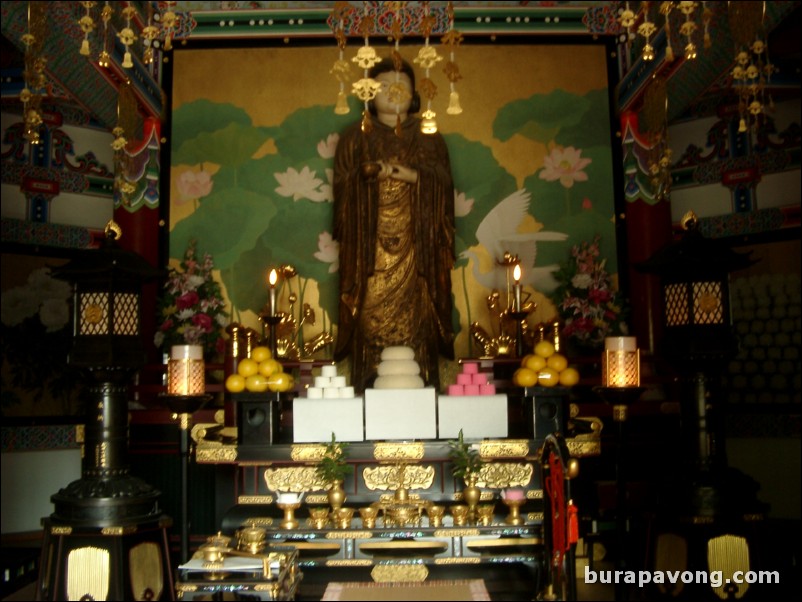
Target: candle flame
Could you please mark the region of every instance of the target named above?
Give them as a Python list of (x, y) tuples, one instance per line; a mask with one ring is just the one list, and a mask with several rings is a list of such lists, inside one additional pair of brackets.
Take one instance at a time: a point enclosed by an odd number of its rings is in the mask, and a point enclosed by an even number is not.
[(513, 271), (513, 276), (516, 284), (520, 281), (522, 274), (520, 264), (516, 264)]
[(278, 276), (276, 269), (272, 269), (270, 272), (269, 277), (269, 283), (271, 287), (275, 286), (277, 282)]

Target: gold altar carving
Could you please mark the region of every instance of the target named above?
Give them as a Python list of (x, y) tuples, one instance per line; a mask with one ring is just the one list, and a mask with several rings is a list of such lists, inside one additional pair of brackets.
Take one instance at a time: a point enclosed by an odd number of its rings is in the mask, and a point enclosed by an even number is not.
[[(385, 491), (390, 489), (395, 490), (402, 486), (398, 479), (399, 467), (388, 465), (387, 466), (367, 467), (363, 470), (363, 478), (368, 489), (372, 491), (379, 490)], [(406, 465), (403, 476), (403, 487), (410, 489), (429, 489), (434, 481), (435, 470), (433, 466)]]
[(427, 566), (420, 564), (407, 564), (405, 565), (378, 565), (373, 568), (371, 572), (371, 576), (374, 582), (381, 583), (404, 582), (421, 582), (425, 581), (429, 573)]
[[(392, 502), (395, 498), (395, 494), (380, 494), (379, 501), (384, 502)], [(420, 500), (421, 498), (420, 494), (414, 493), (409, 493), (406, 497), (410, 500)]]
[(424, 456), (425, 450), (425, 445), (421, 442), (403, 442), (399, 443), (381, 442), (374, 443), (374, 459), (380, 462), (388, 461), (388, 462), (411, 461), (421, 460)]
[(51, 535), (70, 535), (72, 532), (72, 527), (68, 526), (51, 526)]
[(238, 497), (237, 502), (239, 504), (270, 504), (274, 502), (274, 497), (271, 495), (242, 495)]
[(529, 499), (534, 499), (536, 500), (543, 499), (543, 492), (542, 488), (537, 490), (528, 490), (526, 493), (526, 498)]
[[(480, 501), (486, 502), (494, 499), (495, 494), (491, 491), (482, 491), (480, 495)], [(462, 492), (458, 492), (453, 494), (453, 500), (459, 502), (464, 502), (464, 497)]]
[(570, 438), (565, 440), (570, 456), (575, 457), (582, 457), (595, 455), (599, 455), (601, 452), (601, 441), (599, 437), (595, 437), (586, 439), (580, 439), (581, 435), (574, 438)]
[(304, 493), (310, 491), (326, 489), (326, 484), (316, 475), (316, 468), (313, 466), (301, 466), (297, 467), (289, 467), (269, 468), (265, 470), (264, 475), (265, 481), (268, 489), (275, 491), (283, 492)]
[(126, 527), (119, 526), (115, 526), (103, 527), (101, 530), (101, 534), (105, 536), (110, 536), (117, 537), (130, 534), (136, 533), (137, 529), (138, 528), (134, 525)]
[(237, 457), (237, 450), (236, 446), (227, 446), (214, 442), (206, 442), (202, 445), (198, 445), (196, 449), (196, 461), (199, 463), (206, 463), (210, 464), (221, 463), (232, 463), (236, 461)]
[(433, 534), (435, 538), (448, 538), (459, 537), (476, 536), (480, 535), (480, 531), (477, 529), (464, 529), (449, 528), (445, 529), (441, 529), (435, 530)]
[(291, 460), (298, 462), (305, 462), (316, 463), (324, 458), (326, 450), (326, 446), (322, 444), (293, 444), (291, 447)]
[(250, 517), (244, 520), (244, 524), (248, 524), (254, 527), (271, 527), (275, 522), (273, 518), (269, 517)]
[(481, 442), (480, 447), (479, 454), (482, 459), (486, 461), (491, 459), (510, 458), (521, 458), (526, 457), (529, 453), (529, 442), (526, 440), (486, 440)]
[(373, 560), (369, 559), (332, 559), (327, 561), (326, 559), (325, 566), (330, 567), (356, 567), (373, 566)]
[(328, 539), (369, 539), (373, 537), (373, 531), (360, 531), (339, 530), (335, 531), (328, 531), (325, 536)]
[(306, 496), (305, 499), (306, 503), (311, 506), (314, 505), (318, 505), (322, 504), (324, 505), (328, 504), (328, 495), (324, 494), (312, 494)]
[(501, 489), (511, 487), (524, 487), (530, 483), (535, 469), (531, 463), (485, 462), (482, 467), (476, 485), (482, 488), (488, 488)]
[(179, 594), (183, 592), (192, 593), (190, 592), (195, 592), (198, 590), (198, 586), (193, 584), (189, 584), (178, 582), (176, 585), (176, 589)]
[(530, 512), (532, 513), (527, 513), (527, 521), (530, 522), (534, 522), (543, 521), (544, 519), (544, 513), (542, 512)]
[(451, 557), (447, 558), (434, 558), (434, 565), (444, 565), (467, 564), (480, 564), (481, 560), (479, 557)]

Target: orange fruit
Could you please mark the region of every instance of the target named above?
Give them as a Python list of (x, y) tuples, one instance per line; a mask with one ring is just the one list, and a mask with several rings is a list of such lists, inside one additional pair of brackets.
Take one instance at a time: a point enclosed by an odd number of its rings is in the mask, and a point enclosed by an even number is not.
[(283, 368), (280, 362), (272, 358), (268, 358), (258, 364), (258, 373), (266, 377), (269, 377), (274, 374), (278, 373), (283, 372)]
[(546, 359), (543, 357), (538, 355), (530, 354), (524, 366), (525, 367), (533, 371), (537, 375), (546, 365)]
[(248, 391), (253, 392), (259, 393), (267, 391), (268, 387), (268, 379), (260, 374), (256, 373), (258, 374), (253, 374), (245, 378), (245, 386)]
[(227, 391), (233, 393), (237, 393), (241, 392), (245, 390), (245, 377), (239, 374), (232, 374), (227, 377), (225, 383), (225, 387)]
[(559, 384), (568, 387), (576, 385), (579, 381), (580, 377), (579, 373), (576, 369), (571, 367), (568, 367), (559, 373)]
[(555, 352), (555, 353), (548, 357), (546, 363), (547, 366), (555, 370), (559, 373), (568, 367), (568, 361), (566, 357), (559, 352)]
[(268, 387), (271, 392), (285, 392), (291, 389), (294, 385), (294, 379), (289, 373), (279, 372), (273, 374), (268, 380)]
[(534, 371), (526, 367), (521, 367), (514, 372), (513, 377), (513, 383), (519, 387), (531, 387), (537, 384), (538, 380), (537, 372)]
[(247, 377), (258, 373), (258, 362), (250, 358), (244, 358), (239, 361), (237, 368), (237, 372), (244, 377), (248, 378)]
[(542, 340), (537, 343), (534, 348), (534, 352), (535, 354), (544, 358), (548, 358), (556, 352), (554, 344), (550, 341), (546, 340)]
[(530, 358), (534, 356), (533, 354), (527, 354), (521, 359), (520, 366), (522, 367), (526, 367), (527, 363), (527, 362)]
[(265, 346), (257, 346), (251, 350), (250, 358), (259, 363), (271, 358), (272, 356), (271, 350)]
[(538, 375), (538, 385), (545, 387), (551, 387), (556, 386), (559, 382), (559, 373), (551, 368), (547, 367), (542, 369)]

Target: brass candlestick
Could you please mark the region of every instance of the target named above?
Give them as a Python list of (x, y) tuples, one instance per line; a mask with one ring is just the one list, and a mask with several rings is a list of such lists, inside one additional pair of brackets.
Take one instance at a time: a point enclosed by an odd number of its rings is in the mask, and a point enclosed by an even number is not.
[(300, 507), (301, 503), (300, 502), (286, 503), (281, 503), (281, 502), (276, 505), (284, 511), (284, 518), (279, 525), (284, 529), (290, 530), (298, 528), (300, 522), (294, 517), (294, 512)]
[(525, 521), (520, 514), (520, 506), (524, 504), (525, 500), (523, 499), (507, 499), (503, 499), (504, 504), (508, 506), (509, 510), (509, 513), (505, 520), (506, 524), (518, 526), (523, 525)]

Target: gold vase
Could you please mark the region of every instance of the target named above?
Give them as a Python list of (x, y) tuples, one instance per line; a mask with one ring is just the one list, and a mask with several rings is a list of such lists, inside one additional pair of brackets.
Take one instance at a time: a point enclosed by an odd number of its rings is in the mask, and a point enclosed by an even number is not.
[(462, 493), (463, 500), (468, 507), (470, 520), (475, 520), (476, 516), (476, 508), (480, 501), (481, 497), (481, 489), (476, 484), (478, 475), (474, 474), (470, 474), (465, 477), (465, 487)]
[(342, 480), (337, 480), (332, 483), (330, 488), (328, 491), (328, 497), (329, 503), (333, 511), (335, 512), (341, 508), (344, 502), (346, 497), (344, 489), (342, 487)]

